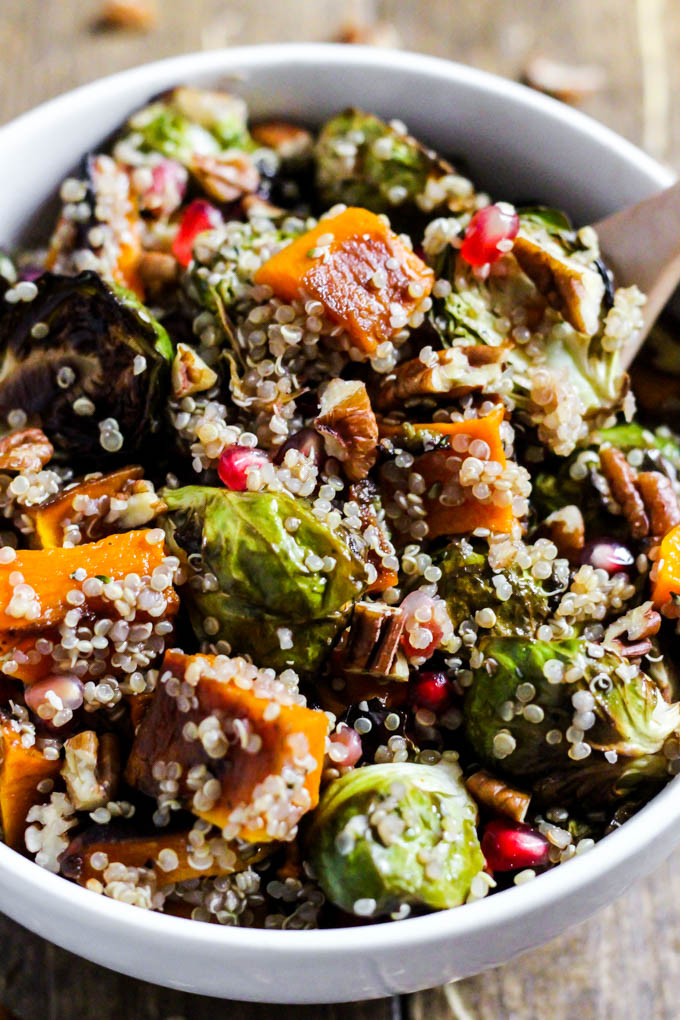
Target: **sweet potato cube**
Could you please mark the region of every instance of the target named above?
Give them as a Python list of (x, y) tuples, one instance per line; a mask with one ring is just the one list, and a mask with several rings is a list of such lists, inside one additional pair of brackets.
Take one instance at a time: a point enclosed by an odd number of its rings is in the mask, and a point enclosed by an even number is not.
[(26, 817), (31, 807), (43, 801), (45, 795), (38, 790), (38, 785), (44, 780), (53, 779), (58, 775), (61, 764), (60, 759), (50, 760), (36, 747), (23, 747), (20, 730), (14, 728), (12, 721), (5, 717), (0, 717), (0, 742), (2, 754), (0, 761), (0, 816), (5, 842), (15, 850), (24, 851), (24, 834), (26, 827)]
[(174, 650), (166, 653), (159, 682), (152, 701), (137, 730), (126, 771), (126, 781), (150, 796), (158, 796), (165, 769), (180, 770), (177, 797), (192, 812), (221, 828), (226, 839), (242, 838), (252, 842), (293, 839), (301, 816), (317, 804), (328, 720), (323, 712), (308, 709), (297, 695), (291, 695), (280, 681), (272, 679), (271, 672), (258, 670), (244, 660), (222, 656), (186, 655)]
[(379, 344), (390, 340), (404, 325), (421, 300), (428, 296), (433, 286), (434, 274), (389, 228), (381, 218), (365, 209), (351, 207), (336, 216), (323, 219), (315, 228), (296, 239), (261, 266), (255, 277), (257, 283), (269, 285), (277, 295), (289, 301), (303, 297), (317, 299), (323, 304), (329, 318), (343, 326), (360, 352), (369, 357), (374, 355)]

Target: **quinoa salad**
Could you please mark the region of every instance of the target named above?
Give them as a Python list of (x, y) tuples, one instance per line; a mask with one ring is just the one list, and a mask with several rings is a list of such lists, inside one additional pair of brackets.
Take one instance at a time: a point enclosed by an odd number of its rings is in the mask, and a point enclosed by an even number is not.
[(528, 881), (588, 850), (645, 804), (680, 769), (680, 684), (676, 664), (680, 603), (680, 440), (670, 427), (680, 418), (680, 346), (667, 327), (657, 326), (629, 377), (624, 369), (641, 327), (644, 297), (636, 287), (617, 288), (590, 227), (578, 229), (558, 210), (483, 195), (453, 164), (409, 135), (404, 124), (351, 108), (313, 131), (283, 119), (252, 123), (241, 97), (180, 86), (134, 113), (102, 152), (89, 153), (61, 188), (58, 214), (44, 226), (45, 249), (0, 252), (0, 821), (7, 846), (92, 892), (159, 912), (223, 925), (297, 929), (390, 921), (468, 903)]

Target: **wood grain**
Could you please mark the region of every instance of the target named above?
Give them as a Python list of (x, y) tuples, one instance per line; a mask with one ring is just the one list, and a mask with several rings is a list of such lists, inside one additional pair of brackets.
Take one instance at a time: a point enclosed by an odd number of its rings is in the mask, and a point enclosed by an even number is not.
[[(382, 0), (338, 4), (336, 0), (165, 0), (158, 25), (149, 35), (93, 31), (99, 3), (94, 0), (0, 0), (0, 123), (72, 86), (135, 64), (184, 51), (254, 42), (333, 38), (349, 16), (378, 17), (394, 24), (408, 48), (452, 58), (516, 78), (528, 56), (537, 52), (565, 62), (601, 64), (607, 74), (607, 86), (583, 108), (637, 143), (646, 143), (655, 156), (680, 168), (680, 63), (671, 59), (680, 45), (680, 6), (668, 0), (513, 0), (512, 4), (483, 0)], [(85, 962), (37, 938), (10, 921), (0, 919), (0, 998), (10, 1012), (25, 1020), (205, 1020), (224, 1017), (233, 1020), (449, 1020), (645, 1020), (677, 1020), (680, 1015), (680, 876), (672, 861), (593, 920), (514, 963), (454, 985), (398, 1000), (329, 1007), (254, 1006), (189, 996), (129, 979)]]

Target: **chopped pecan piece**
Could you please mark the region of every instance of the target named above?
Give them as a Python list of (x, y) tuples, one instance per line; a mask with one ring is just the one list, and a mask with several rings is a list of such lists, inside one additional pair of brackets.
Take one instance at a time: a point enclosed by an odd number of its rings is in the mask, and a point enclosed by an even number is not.
[(76, 734), (65, 742), (65, 761), (61, 771), (66, 784), (69, 797), (76, 810), (91, 810), (105, 805), (115, 797), (120, 777), (120, 761), (117, 737), (111, 733), (104, 733), (98, 736), (94, 731), (88, 730)]
[(550, 538), (558, 548), (559, 555), (566, 558), (573, 563), (578, 562), (585, 543), (585, 526), (581, 510), (575, 505), (568, 505), (555, 511), (548, 516), (541, 527), (540, 531)]
[(530, 794), (513, 788), (484, 770), (480, 770), (468, 777), (466, 783), (469, 792), (480, 803), (520, 823), (525, 819), (531, 798)]
[(660, 472), (652, 471), (648, 472), (640, 472), (637, 477), (637, 484), (650, 520), (650, 533), (655, 538), (661, 539), (667, 532), (680, 523), (680, 508), (673, 484), (668, 477)]
[(232, 202), (244, 195), (254, 193), (259, 185), (259, 172), (248, 153), (228, 151), (217, 155), (205, 154), (194, 154), (191, 161), (191, 171), (204, 191), (212, 198), (220, 202)]
[(155, 0), (107, 0), (102, 7), (95, 27), (114, 29), (130, 30), (146, 32), (154, 28), (158, 20), (158, 7)]
[(595, 335), (599, 326), (599, 315), (604, 293), (604, 283), (598, 273), (550, 250), (520, 234), (515, 239), (512, 251), (524, 273), (532, 280), (537, 288), (555, 310), (578, 331), (588, 336)]
[(320, 413), (313, 425), (323, 436), (327, 454), (342, 462), (346, 476), (350, 481), (355, 482), (365, 478), (375, 463), (379, 438), (378, 426), (364, 383), (352, 380), (348, 381), (337, 378), (331, 380), (320, 397)]
[(593, 95), (604, 86), (605, 74), (603, 68), (597, 65), (575, 65), (558, 62), (537, 53), (528, 60), (522, 74), (522, 81), (532, 88), (568, 104), (577, 104)]
[[(646, 654), (652, 649), (650, 638), (658, 633), (661, 623), (661, 616), (653, 607), (653, 603), (648, 601), (630, 610), (614, 621), (607, 627), (603, 640), (603, 646), (611, 649), (628, 658), (636, 658)], [(623, 635), (627, 636), (628, 642), (621, 640)]]
[(43, 432), (37, 428), (30, 428), (10, 433), (0, 439), (0, 470), (22, 472), (39, 472), (51, 458), (54, 452), (53, 447)]
[(650, 533), (650, 526), (644, 503), (636, 485), (636, 474), (621, 451), (612, 447), (606, 447), (600, 451), (600, 463), (602, 471), (609, 483), (613, 497), (620, 506), (630, 526), (632, 537), (637, 539), (645, 537)]
[(179, 399), (192, 394), (210, 389), (216, 382), (218, 377), (214, 370), (208, 366), (198, 354), (195, 349), (183, 343), (179, 343), (172, 367), (171, 379), (174, 396)]
[(357, 672), (373, 672), (385, 676), (391, 676), (396, 662), (400, 639), (404, 624), (404, 615), (400, 607), (391, 607), (381, 603), (358, 602), (355, 607), (351, 623), (342, 652), (345, 669)]
[[(368, 478), (351, 485), (349, 489), (350, 500), (357, 503), (364, 536), (369, 543), (368, 560), (375, 567), (378, 577), (367, 587), (366, 592), (381, 592), (398, 584), (398, 572), (384, 565), (382, 557), (394, 555), (395, 551), (384, 525), (379, 518), (377, 508), (379, 497), (377, 486)], [(371, 541), (372, 535), (376, 541)]]
[(267, 200), (256, 194), (248, 194), (243, 197), (241, 204), (245, 215), (249, 217), (255, 217), (260, 216), (274, 220), (284, 217), (286, 214), (286, 210), (274, 205)]
[(251, 135), (258, 144), (273, 149), (283, 160), (300, 159), (310, 154), (314, 143), (311, 134), (304, 128), (289, 122), (276, 120), (265, 122), (251, 127)]
[(475, 345), (465, 348), (450, 348), (432, 352), (430, 358), (419, 357), (402, 363), (381, 383), (376, 396), (376, 408), (385, 411), (402, 405), (404, 401), (421, 396), (440, 396), (449, 399), (465, 395), (475, 390), (483, 390), (498, 381), (502, 372), (502, 358), (504, 348), (487, 345)]
[(148, 296), (153, 297), (157, 296), (167, 287), (176, 283), (179, 275), (179, 262), (170, 254), (158, 251), (146, 251), (141, 255), (136, 267), (137, 272)]

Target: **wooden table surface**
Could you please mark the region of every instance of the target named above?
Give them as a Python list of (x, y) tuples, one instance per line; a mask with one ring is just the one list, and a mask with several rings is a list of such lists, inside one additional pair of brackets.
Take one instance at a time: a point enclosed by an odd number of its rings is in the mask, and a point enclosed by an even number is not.
[[(606, 85), (583, 108), (680, 170), (680, 62), (673, 61), (680, 42), (680, 7), (676, 0), (500, 0), (386, 0), (381, 4), (325, 0), (161, 0), (158, 24), (149, 34), (92, 31), (98, 8), (97, 0), (0, 0), (0, 123), (66, 89), (122, 68), (180, 52), (243, 43), (334, 38), (350, 13), (363, 19), (377, 16), (393, 25), (411, 49), (448, 57), (517, 78), (528, 56), (538, 53), (566, 62), (599, 64), (606, 73)], [(407, 1020), (567, 1020), (676, 1020), (680, 1015), (680, 871), (670, 862), (588, 923), (517, 961), (475, 978), (401, 999), (325, 1007), (256, 1006), (190, 996), (129, 979), (80, 960), (0, 917), (0, 1000), (13, 1015), (28, 1020), (289, 1020)], [(0, 1020), (9, 1016), (0, 1004)]]

